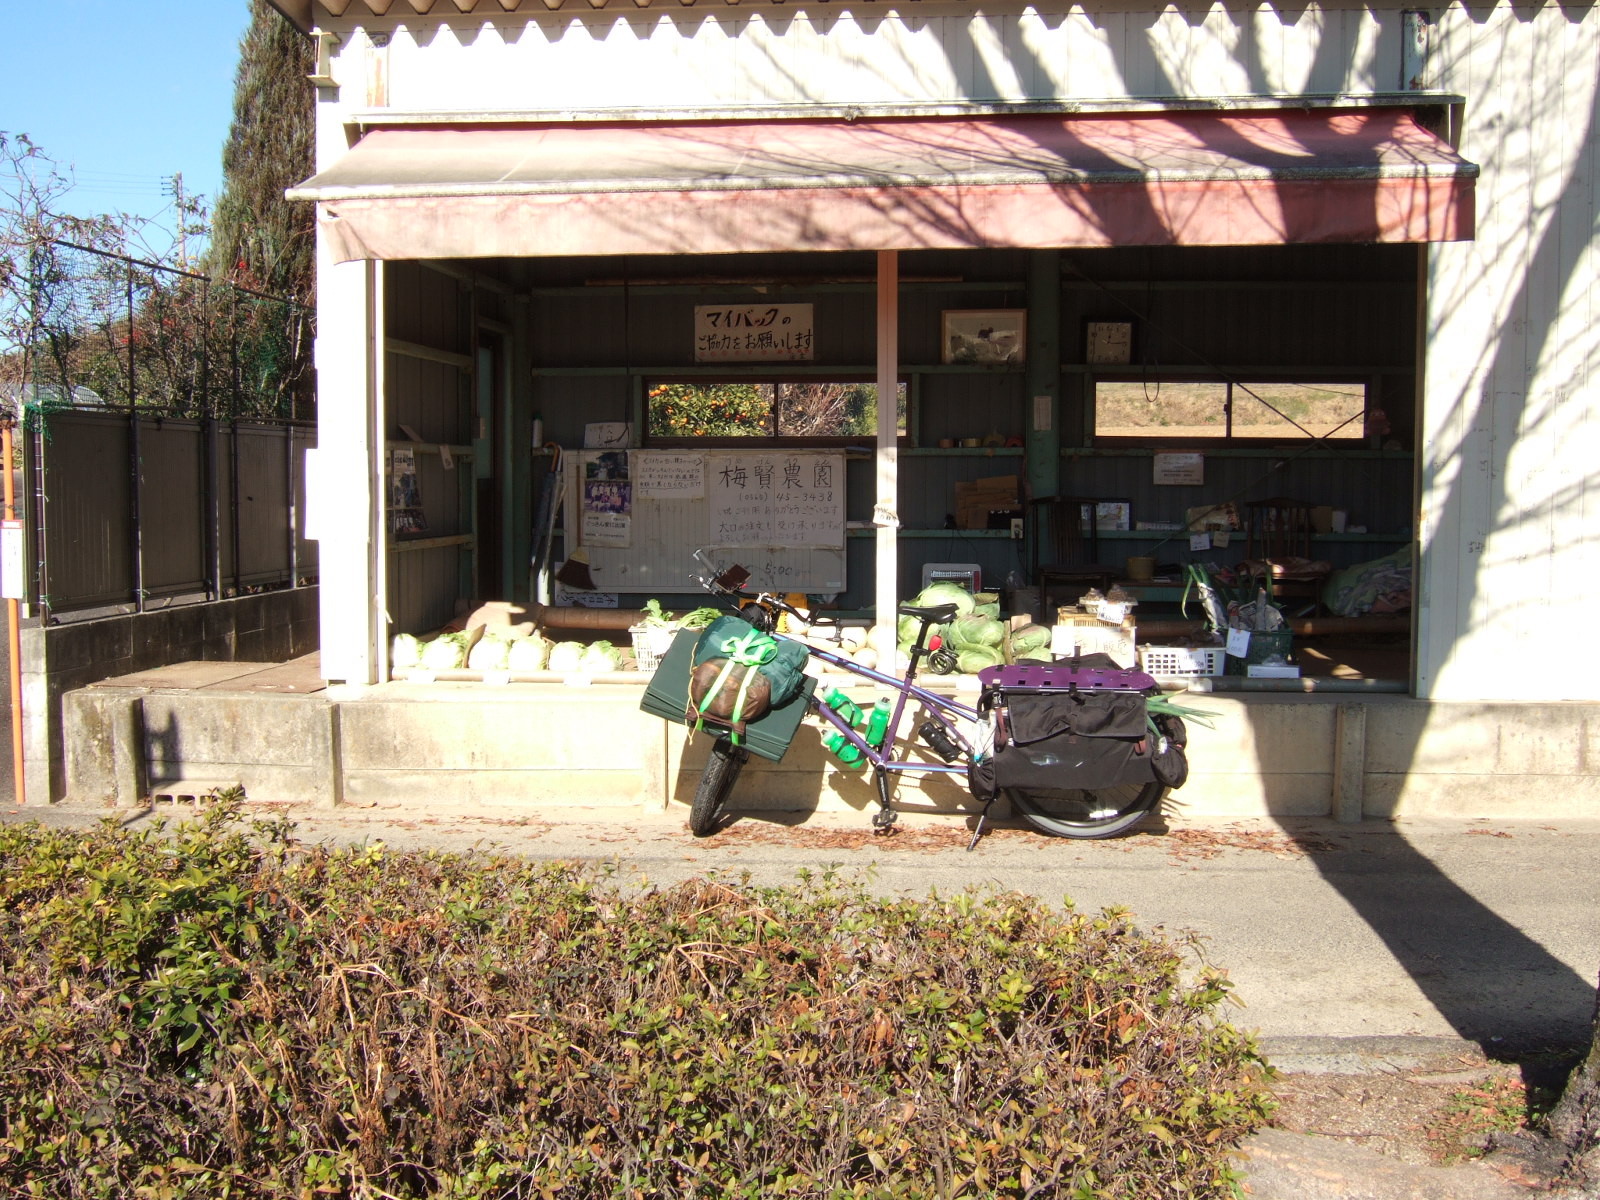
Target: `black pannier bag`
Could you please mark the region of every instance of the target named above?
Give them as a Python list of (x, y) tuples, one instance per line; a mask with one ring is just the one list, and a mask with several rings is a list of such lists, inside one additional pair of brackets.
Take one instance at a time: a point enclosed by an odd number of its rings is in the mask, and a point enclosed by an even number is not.
[(994, 769), (996, 787), (1032, 789), (1069, 788), (1096, 790), (1121, 785), (1143, 785), (1156, 779), (1151, 766), (1151, 736), (1144, 697), (1133, 692), (1005, 693), (998, 715)]

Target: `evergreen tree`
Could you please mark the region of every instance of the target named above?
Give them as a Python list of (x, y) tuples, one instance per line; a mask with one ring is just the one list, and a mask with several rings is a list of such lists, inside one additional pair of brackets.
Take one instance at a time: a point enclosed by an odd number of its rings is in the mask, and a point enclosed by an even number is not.
[(208, 263), (213, 280), (287, 299), (302, 307), (268, 305), (240, 295), (228, 320), (239, 332), (238, 384), (241, 394), (257, 397), (277, 396), (279, 413), (302, 415), (310, 393), (311, 313), (314, 279), (314, 212), (311, 204), (287, 202), (283, 192), (311, 175), (314, 163), (314, 94), (307, 78), (314, 65), (312, 43), (264, 0), (252, 0), (252, 20), (242, 42), (236, 77), (233, 122), (223, 154), (224, 182), (214, 213)]

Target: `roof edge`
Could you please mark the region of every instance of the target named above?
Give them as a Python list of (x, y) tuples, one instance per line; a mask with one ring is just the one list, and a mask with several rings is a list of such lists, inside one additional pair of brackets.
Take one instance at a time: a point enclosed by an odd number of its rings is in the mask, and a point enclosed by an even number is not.
[(1281, 109), (1368, 108), (1436, 108), (1466, 103), (1462, 95), (1437, 91), (1408, 91), (1355, 94), (1268, 94), (1203, 97), (1132, 97), (948, 103), (825, 104), (761, 105), (685, 108), (629, 108), (538, 110), (430, 110), (370, 109), (347, 113), (345, 124), (365, 129), (440, 126), (551, 124), (758, 121), (791, 120), (854, 121), (901, 117), (972, 117), (1046, 114), (1094, 116), (1171, 112), (1252, 112)]
[(267, 0), (268, 4), (303, 33), (309, 34), (313, 26), (312, 18), (313, 0)]

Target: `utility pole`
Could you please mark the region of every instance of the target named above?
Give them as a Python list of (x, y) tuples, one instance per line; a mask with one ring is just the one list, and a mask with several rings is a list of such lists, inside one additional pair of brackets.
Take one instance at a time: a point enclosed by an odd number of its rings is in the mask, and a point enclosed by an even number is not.
[(176, 229), (178, 241), (178, 255), (180, 268), (187, 271), (189, 267), (186, 248), (188, 225), (188, 202), (184, 188), (182, 172), (173, 175), (165, 182), (164, 193), (173, 197), (177, 216)]

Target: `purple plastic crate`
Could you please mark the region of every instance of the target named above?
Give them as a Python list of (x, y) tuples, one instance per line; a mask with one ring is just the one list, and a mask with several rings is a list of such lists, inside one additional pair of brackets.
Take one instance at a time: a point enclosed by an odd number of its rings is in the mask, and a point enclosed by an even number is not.
[(1076, 668), (1063, 664), (1025, 663), (985, 668), (977, 674), (983, 688), (997, 686), (1007, 689), (1024, 689), (1042, 691), (1078, 689), (1084, 691), (1144, 691), (1157, 687), (1155, 679), (1143, 671), (1114, 669)]

